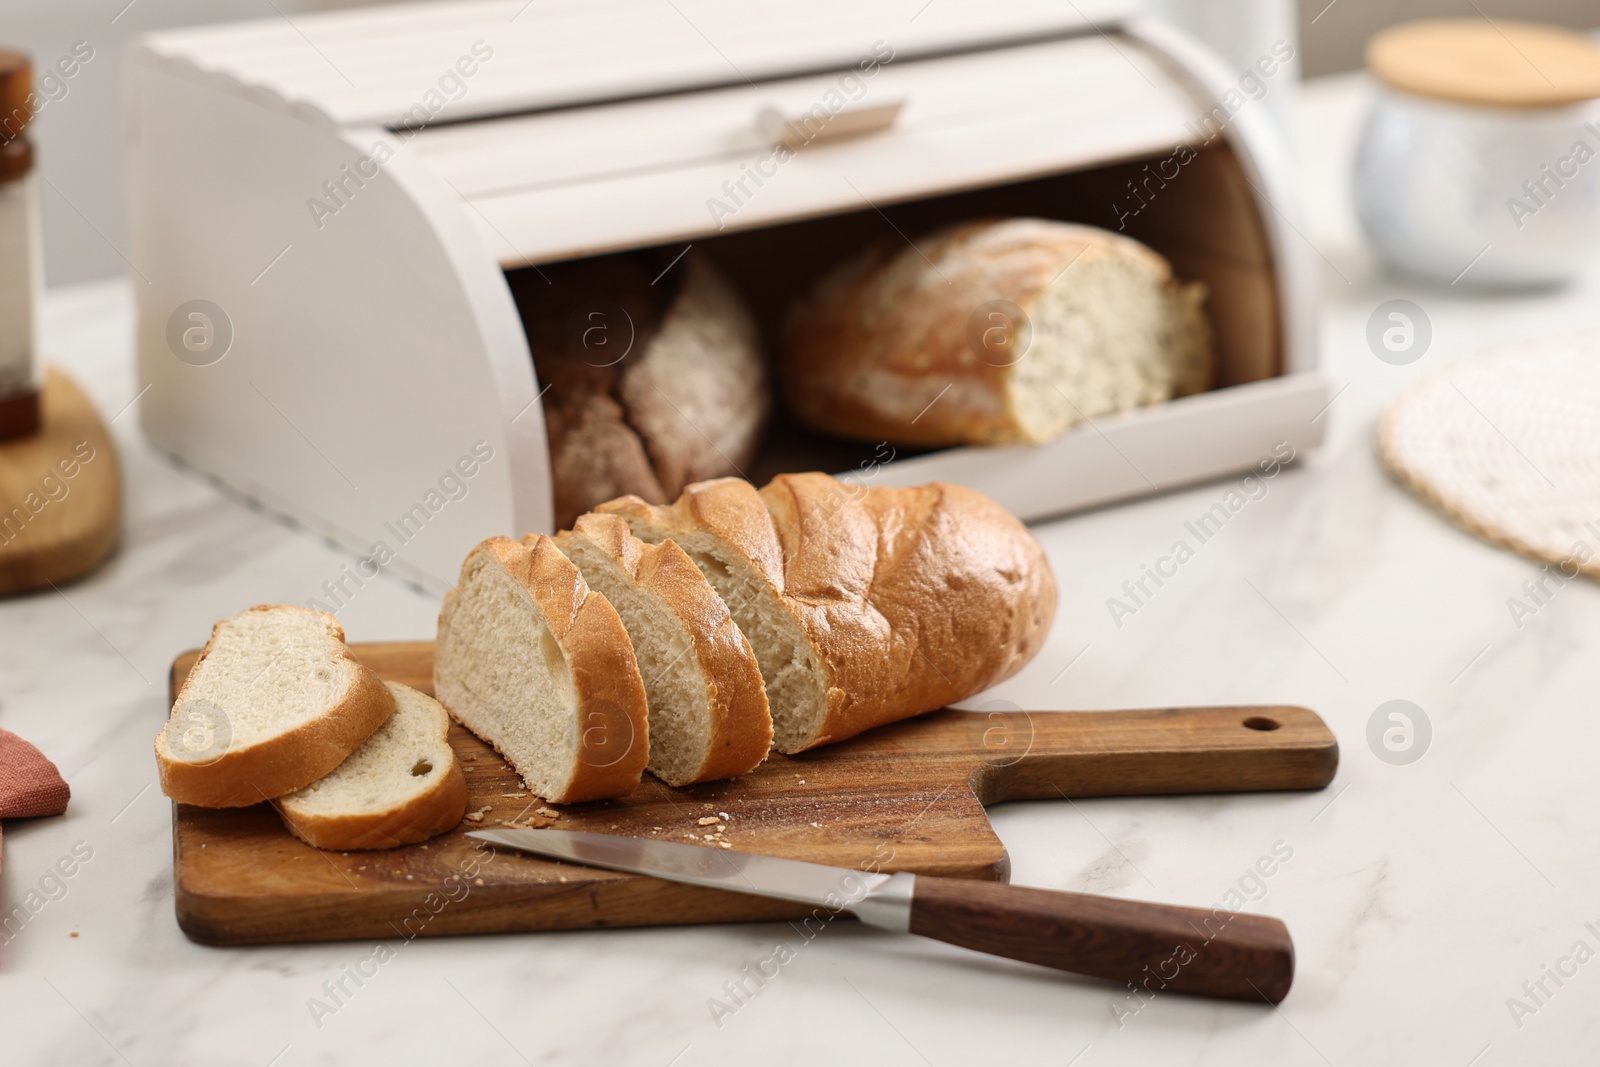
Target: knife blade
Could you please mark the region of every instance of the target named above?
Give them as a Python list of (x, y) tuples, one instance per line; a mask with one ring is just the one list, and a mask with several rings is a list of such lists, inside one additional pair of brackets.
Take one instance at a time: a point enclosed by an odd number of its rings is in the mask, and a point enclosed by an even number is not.
[(584, 831), (513, 829), (469, 832), (468, 836), (499, 846), (586, 865), (711, 888), (775, 898), (850, 913), (865, 923), (1061, 970), (1138, 985), (1150, 994), (1166, 989), (1184, 993), (1277, 1003), (1286, 996), (1294, 977), (1294, 949), (1286, 926), (1275, 918), (977, 881), (901, 873), (868, 872), (703, 846)]
[(863, 921), (904, 932), (908, 929), (911, 875), (894, 876), (728, 850), (620, 835), (544, 829), (514, 829), (498, 831), (473, 831), (468, 836), (526, 852), (666, 880), (792, 901), (836, 910), (849, 909)]

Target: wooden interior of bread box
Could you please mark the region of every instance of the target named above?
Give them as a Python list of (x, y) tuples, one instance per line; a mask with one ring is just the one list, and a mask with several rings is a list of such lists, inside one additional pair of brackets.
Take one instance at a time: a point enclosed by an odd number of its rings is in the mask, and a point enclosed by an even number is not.
[[(1229, 146), (1220, 142), (1193, 152), (1181, 165), (1173, 153), (976, 189), (694, 240), (687, 255), (708, 257), (732, 281), (757, 317), (769, 359), (779, 351), (789, 308), (825, 272), (875, 242), (899, 234), (915, 243), (921, 235), (949, 223), (982, 217), (1036, 216), (1102, 227), (1138, 239), (1169, 259), (1179, 279), (1202, 282), (1208, 291), (1204, 309), (1215, 333), (1218, 370), (1214, 390), (1274, 377), (1284, 372), (1282, 314), (1269, 239), (1253, 192)], [(772, 417), (754, 464), (743, 473), (757, 483), (784, 471), (820, 469), (839, 473), (868, 469), (888, 456), (879, 444), (826, 437), (797, 424), (776, 394)], [(665, 269), (685, 250), (682, 243), (646, 249)], [(921, 453), (897, 448), (894, 459)]]

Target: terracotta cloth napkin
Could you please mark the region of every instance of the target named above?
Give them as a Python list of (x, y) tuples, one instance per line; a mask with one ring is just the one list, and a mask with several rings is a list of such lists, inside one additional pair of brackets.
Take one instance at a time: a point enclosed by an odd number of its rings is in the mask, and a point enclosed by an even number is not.
[(0, 819), (59, 815), (65, 811), (70, 795), (70, 789), (54, 764), (28, 742), (8, 731), (0, 728)]

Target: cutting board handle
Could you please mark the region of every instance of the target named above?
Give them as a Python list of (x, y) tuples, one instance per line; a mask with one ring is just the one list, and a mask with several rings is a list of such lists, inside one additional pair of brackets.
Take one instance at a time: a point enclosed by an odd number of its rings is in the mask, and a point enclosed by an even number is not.
[(1286, 996), (1293, 981), (1295, 954), (1289, 932), (1281, 921), (1269, 917), (1119, 899), (988, 882), (921, 876), (915, 878), (910, 913), (909, 932), (978, 951), (1090, 976), (1129, 983), (1128, 1012), (1164, 991), (1277, 1003)]
[(1302, 707), (1273, 705), (1088, 712), (968, 711), (964, 734), (979, 763), (972, 774), (975, 791), (983, 803), (1046, 798), (1311, 789), (1321, 788), (1333, 779), (1338, 763), (1338, 741), (1317, 714)]

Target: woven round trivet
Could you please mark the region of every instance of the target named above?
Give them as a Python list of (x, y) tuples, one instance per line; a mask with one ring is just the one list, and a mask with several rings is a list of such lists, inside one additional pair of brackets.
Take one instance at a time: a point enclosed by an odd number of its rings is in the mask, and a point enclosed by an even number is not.
[(1391, 404), (1378, 427), (1378, 443), (1384, 461), (1396, 478), (1460, 525), (1490, 541), (1557, 566), (1569, 577), (1581, 572), (1600, 579), (1600, 336), (1578, 336), (1493, 349), (1446, 367), (1415, 385)]

